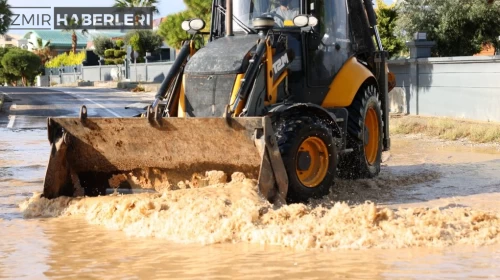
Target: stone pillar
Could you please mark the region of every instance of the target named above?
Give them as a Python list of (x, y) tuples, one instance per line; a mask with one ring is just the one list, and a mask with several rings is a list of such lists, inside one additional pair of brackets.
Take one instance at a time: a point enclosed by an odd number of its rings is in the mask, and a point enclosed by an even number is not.
[(431, 57), (431, 50), (435, 43), (434, 41), (428, 41), (427, 38), (426, 33), (419, 32), (414, 34), (414, 40), (406, 43), (410, 50), (410, 92), (408, 108), (410, 114), (419, 115), (419, 62), (418, 64), (419, 59), (423, 59)]
[(407, 42), (405, 45), (409, 47), (410, 53), (410, 58), (427, 58), (431, 56), (431, 49), (435, 46), (435, 42), (433, 41), (427, 41), (426, 34), (427, 33), (416, 33), (414, 36), (414, 41)]
[(418, 115), (419, 114), (418, 109), (418, 96), (419, 92), (418, 83), (418, 78), (419, 74), (418, 63), (417, 59), (410, 59), (409, 62), (410, 63), (409, 68), (409, 80), (410, 84), (409, 89), (409, 96), (407, 93), (407, 106), (408, 114)]

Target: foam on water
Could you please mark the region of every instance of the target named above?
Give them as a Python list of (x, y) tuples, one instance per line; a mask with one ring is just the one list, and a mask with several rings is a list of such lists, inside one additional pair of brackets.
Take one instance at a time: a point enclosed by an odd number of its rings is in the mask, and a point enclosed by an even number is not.
[(225, 184), (215, 184), (200, 188), (169, 190), (156, 194), (141, 194), (78, 198), (61, 197), (53, 200), (42, 199), (39, 193), (19, 205), (26, 218), (71, 216), (82, 217), (92, 224), (101, 225), (109, 229), (123, 231), (130, 236), (153, 237), (161, 238), (180, 243), (195, 243), (208, 244), (237, 242), (278, 245), (301, 249), (355, 249), (378, 248), (400, 248), (421, 246), (438, 247), (461, 244), (474, 245), (486, 245), (500, 242), (500, 213), (480, 211), (468, 208), (449, 207), (445, 209), (433, 208), (420, 208), (392, 209), (367, 202), (357, 205), (350, 205), (344, 202), (333, 202), (328, 199), (317, 201), (312, 205), (294, 204), (276, 208), (258, 196), (256, 181), (240, 178)]

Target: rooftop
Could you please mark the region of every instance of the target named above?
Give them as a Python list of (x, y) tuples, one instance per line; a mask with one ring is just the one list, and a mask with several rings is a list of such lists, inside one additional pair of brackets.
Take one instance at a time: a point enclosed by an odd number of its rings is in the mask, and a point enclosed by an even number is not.
[[(37, 37), (41, 38), (44, 44), (50, 40), (52, 46), (56, 47), (67, 48), (71, 47), (72, 38), (72, 34), (69, 32), (64, 32), (61, 30), (33, 30), (26, 33), (23, 38), (29, 39), (33, 33)], [(112, 39), (123, 38), (126, 33), (118, 31), (96, 30), (89, 30), (89, 32), (84, 35), (80, 31), (76, 32), (77, 38), (77, 48), (83, 48), (88, 46), (88, 42), (90, 42), (97, 36), (103, 36), (108, 37)]]
[(95, 37), (96, 36), (103, 36), (108, 37), (112, 39), (117, 38), (123, 38), (126, 34), (125, 32), (115, 31), (109, 31), (91, 30), (93, 31), (89, 31), (89, 33), (87, 36), (91, 39)]
[(159, 28), (160, 24), (166, 20), (168, 18), (166, 17), (163, 17), (155, 19), (153, 21), (153, 29), (155, 29)]
[[(64, 32), (61, 30), (34, 30), (26, 33), (22, 38), (29, 39), (33, 33), (37, 37), (42, 39), (43, 44), (50, 40), (51, 45), (59, 47), (71, 47), (72, 41), (72, 34), (69, 32)], [(77, 47), (80, 48), (85, 47), (87, 44), (88, 38), (80, 32), (76, 32), (77, 38)]]
[(0, 35), (0, 39), (10, 38), (16, 40), (22, 39), (20, 38), (23, 37), (19, 34), (18, 34), (6, 33), (8, 34)]

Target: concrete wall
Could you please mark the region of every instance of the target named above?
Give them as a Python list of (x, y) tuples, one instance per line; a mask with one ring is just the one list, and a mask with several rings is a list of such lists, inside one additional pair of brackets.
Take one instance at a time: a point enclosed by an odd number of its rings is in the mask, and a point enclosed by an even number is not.
[(49, 85), (59, 84), (63, 84), (74, 83), (81, 79), (81, 73), (76, 72), (74, 73), (65, 73), (58, 75), (49, 75), (49, 79), (47, 81)]
[(37, 76), (36, 79), (36, 86), (41, 87), (45, 87), (49, 86), (49, 77), (47, 76)]
[(130, 67), (130, 81), (134, 81), (149, 82), (161, 83), (168, 73), (170, 69), (173, 62), (159, 62), (157, 63), (142, 63), (132, 64)]
[(124, 67), (115, 65), (106, 65), (102, 66), (86, 66), (82, 67), (82, 72), (81, 79), (87, 81), (115, 81), (124, 78)]
[(397, 86), (390, 94), (392, 112), (420, 115), (446, 116), (451, 117), (472, 119), (486, 121), (500, 121), (500, 56), (488, 57), (458, 57), (436, 58), (424, 58), (400, 60), (393, 60), (389, 62), (389, 69), (396, 75)]
[[(143, 63), (131, 64), (130, 71), (129, 80), (133, 82), (139, 81), (144, 82), (150, 82), (161, 83), (168, 73), (173, 62), (155, 62), (151, 63)], [(76, 73), (77, 79), (81, 79), (87, 81), (116, 81), (125, 79), (125, 67), (122, 65), (119, 66), (115, 65), (107, 65), (103, 66), (85, 66), (81, 67), (81, 72)], [(74, 73), (66, 73), (59, 75), (52, 75), (51, 79), (55, 81), (61, 80), (65, 83), (74, 81)]]

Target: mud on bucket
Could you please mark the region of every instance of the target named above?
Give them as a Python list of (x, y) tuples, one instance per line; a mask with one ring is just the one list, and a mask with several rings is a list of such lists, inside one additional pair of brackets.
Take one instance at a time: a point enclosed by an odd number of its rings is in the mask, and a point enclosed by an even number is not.
[[(283, 199), (286, 195), (287, 178), (278, 148), (275, 144), (271, 122), (268, 117), (232, 118), (160, 118), (152, 121), (148, 118), (86, 118), (86, 110), (82, 108), (81, 118), (49, 118), (48, 123), (48, 130), (51, 152), (44, 182), (43, 197), (54, 198), (60, 196), (91, 196), (104, 195), (114, 188), (131, 190), (137, 188), (152, 188), (151, 180), (166, 180), (175, 186), (179, 181), (190, 180), (193, 173), (203, 173), (208, 170), (219, 170), (229, 174), (236, 172), (243, 172), (247, 178), (258, 180), (261, 195), (272, 202)], [(142, 178), (146, 184), (139, 184), (130, 181), (131, 177)]]

